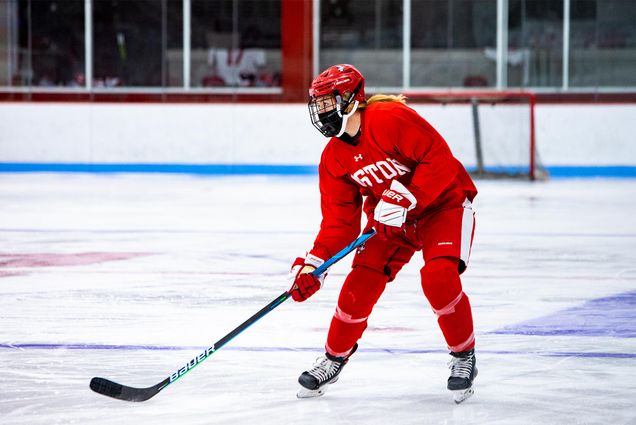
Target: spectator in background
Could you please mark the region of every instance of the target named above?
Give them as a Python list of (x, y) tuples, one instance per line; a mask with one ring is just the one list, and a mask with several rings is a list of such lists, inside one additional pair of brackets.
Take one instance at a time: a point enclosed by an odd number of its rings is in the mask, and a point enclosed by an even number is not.
[(239, 49), (230, 48), (210, 48), (208, 52), (208, 65), (213, 68), (212, 75), (204, 78), (203, 85), (212, 86), (231, 86), (246, 87), (262, 85), (260, 81), (260, 71), (264, 66), (266, 62), (265, 50), (256, 46), (258, 38), (258, 29), (250, 26), (241, 36), (241, 41)]
[(223, 49), (211, 48), (208, 53), (208, 63), (213, 69), (213, 76), (218, 78), (207, 77), (206, 80), (211, 81), (215, 81), (219, 84), (208, 84), (211, 85), (240, 86), (256, 86), (258, 78), (258, 70), (265, 65), (265, 52), (261, 49), (233, 49), (231, 48)]

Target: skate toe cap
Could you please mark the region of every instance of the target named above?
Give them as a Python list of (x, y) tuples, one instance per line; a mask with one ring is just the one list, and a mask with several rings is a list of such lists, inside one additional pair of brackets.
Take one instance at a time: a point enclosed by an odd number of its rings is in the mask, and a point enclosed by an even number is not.
[(305, 388), (312, 390), (318, 389), (319, 387), (319, 383), (317, 379), (313, 376), (306, 372), (303, 372), (298, 379), (299, 384)]
[(460, 378), (452, 377), (448, 379), (447, 389), (452, 391), (457, 390), (464, 390), (469, 388), (472, 386), (472, 382), (469, 380), (465, 378)]

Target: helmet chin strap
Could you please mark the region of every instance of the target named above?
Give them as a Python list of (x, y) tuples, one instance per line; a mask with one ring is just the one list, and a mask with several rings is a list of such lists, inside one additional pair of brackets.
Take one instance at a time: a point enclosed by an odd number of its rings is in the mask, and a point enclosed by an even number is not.
[(339, 137), (343, 135), (346, 129), (348, 119), (354, 114), (357, 109), (359, 102), (356, 100), (353, 105), (351, 112), (342, 115), (343, 119), (341, 128), (339, 132), (335, 137)]

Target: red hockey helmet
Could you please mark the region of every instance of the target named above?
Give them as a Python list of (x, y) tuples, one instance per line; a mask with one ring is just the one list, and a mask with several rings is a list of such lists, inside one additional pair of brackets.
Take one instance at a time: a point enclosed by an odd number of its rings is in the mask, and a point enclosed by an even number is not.
[[(309, 110), (312, 123), (322, 134), (328, 137), (340, 137), (344, 132), (347, 120), (355, 111), (359, 103), (365, 101), (364, 86), (364, 77), (354, 66), (347, 64), (339, 64), (326, 69), (315, 78), (309, 89)], [(346, 112), (352, 102), (354, 106), (350, 111)]]

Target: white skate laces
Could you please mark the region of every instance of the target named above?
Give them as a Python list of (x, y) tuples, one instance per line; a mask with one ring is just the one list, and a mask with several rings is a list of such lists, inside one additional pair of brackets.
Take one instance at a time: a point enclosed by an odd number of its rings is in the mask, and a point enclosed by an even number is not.
[(327, 384), (331, 384), (336, 382), (342, 369), (350, 357), (358, 348), (356, 343), (348, 355), (340, 357), (336, 357), (326, 354), (317, 358), (313, 367), (309, 370), (302, 373), (298, 380), (302, 388), (297, 393), (297, 398), (308, 398), (317, 397), (323, 395)]
[(334, 361), (329, 359), (325, 356), (320, 356), (322, 357), (317, 358), (314, 367), (306, 373), (315, 377), (318, 384), (320, 386), (327, 382), (336, 376), (340, 370), (344, 362)]
[(455, 378), (470, 379), (471, 374), (473, 369), (472, 358), (458, 358), (454, 357), (449, 361), (448, 366), (451, 370), (451, 378)]

